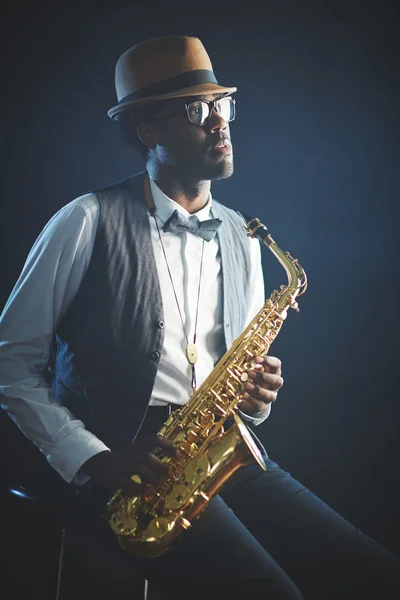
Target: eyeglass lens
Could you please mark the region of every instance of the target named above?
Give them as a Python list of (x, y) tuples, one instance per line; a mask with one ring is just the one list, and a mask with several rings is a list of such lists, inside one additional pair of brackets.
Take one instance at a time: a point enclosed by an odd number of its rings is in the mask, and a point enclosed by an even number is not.
[[(197, 125), (201, 125), (205, 123), (209, 116), (212, 109), (213, 103), (208, 103), (204, 101), (196, 101), (188, 105), (188, 115), (190, 122)], [(232, 121), (235, 117), (235, 105), (232, 98), (226, 97), (227, 98), (222, 98), (215, 102), (215, 107), (219, 115), (227, 122)]]

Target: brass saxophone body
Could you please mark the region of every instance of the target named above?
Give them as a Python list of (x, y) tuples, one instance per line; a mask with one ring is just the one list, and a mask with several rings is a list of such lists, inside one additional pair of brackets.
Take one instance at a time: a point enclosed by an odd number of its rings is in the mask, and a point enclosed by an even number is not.
[(155, 454), (164, 462), (169, 464), (169, 474), (161, 479), (157, 485), (148, 485), (143, 495), (131, 497), (118, 490), (108, 503), (109, 522), (122, 548), (134, 556), (152, 558), (164, 554), (183, 531), (191, 527), (191, 522), (199, 516), (213, 497), (236, 470), (247, 464), (258, 463), (262, 469), (266, 469), (262, 456), (251, 435), (238, 414), (249, 369), (254, 368), (253, 357), (266, 354), (280, 330), (289, 308), (298, 309), (296, 297), (304, 293), (307, 283), (305, 272), (295, 259), (287, 252), (282, 251), (268, 233), (267, 228), (257, 219), (246, 218), (247, 236), (260, 238), (286, 270), (288, 283), (272, 293), (259, 312), (220, 360), (208, 377), (183, 408), (174, 411), (168, 418), (158, 434), (173, 442), (180, 450), (180, 458), (165, 457), (158, 449)]

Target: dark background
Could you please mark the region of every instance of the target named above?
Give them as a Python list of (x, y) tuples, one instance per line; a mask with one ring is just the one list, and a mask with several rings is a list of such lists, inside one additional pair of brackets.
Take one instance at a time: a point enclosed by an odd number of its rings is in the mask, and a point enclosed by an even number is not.
[[(309, 291), (299, 300), (300, 314), (292, 313), (270, 352), (282, 359), (285, 384), (268, 420), (257, 430), (271, 457), (353, 523), (395, 552), (400, 553), (399, 481), (398, 286), (399, 81), (398, 24), (394, 2), (310, 2), (296, 2), (191, 3), (78, 2), (3, 5), (2, 36), (2, 146), (1, 292), (0, 307), (4, 305), (35, 239), (54, 212), (79, 195), (143, 169), (141, 159), (119, 142), (115, 125), (105, 114), (115, 103), (114, 68), (119, 55), (129, 47), (150, 37), (179, 34), (199, 36), (210, 54), (219, 83), (237, 86), (237, 119), (232, 125), (236, 172), (231, 179), (213, 183), (213, 193), (221, 202), (261, 217), (278, 243), (299, 259), (309, 276)], [(38, 582), (39, 562), (49, 547), (44, 517), (40, 527), (5, 499), (2, 522), (3, 550), (15, 588), (6, 598), (16, 597), (18, 585), (13, 569)], [(265, 248), (265, 270), (268, 294), (286, 278)], [(19, 449), (5, 447), (6, 460), (11, 464)], [(31, 589), (30, 598), (41, 597)]]

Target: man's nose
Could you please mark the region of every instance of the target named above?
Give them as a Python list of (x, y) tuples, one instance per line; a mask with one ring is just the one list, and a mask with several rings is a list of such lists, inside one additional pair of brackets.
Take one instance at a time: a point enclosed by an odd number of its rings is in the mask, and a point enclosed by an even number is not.
[(213, 107), (211, 113), (211, 115), (207, 124), (210, 131), (210, 132), (214, 132), (218, 130), (223, 130), (227, 127), (227, 123), (218, 112), (216, 108), (217, 107)]

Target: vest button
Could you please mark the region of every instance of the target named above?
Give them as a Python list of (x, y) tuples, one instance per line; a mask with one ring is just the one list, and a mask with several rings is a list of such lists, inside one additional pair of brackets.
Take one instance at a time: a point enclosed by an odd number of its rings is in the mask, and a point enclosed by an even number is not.
[(157, 325), (159, 329), (163, 329), (165, 325), (164, 321), (163, 320), (159, 320), (161, 321), (158, 321)]
[(152, 351), (151, 358), (154, 360), (158, 360), (160, 357), (160, 353), (158, 351), (154, 351), (153, 353)]

